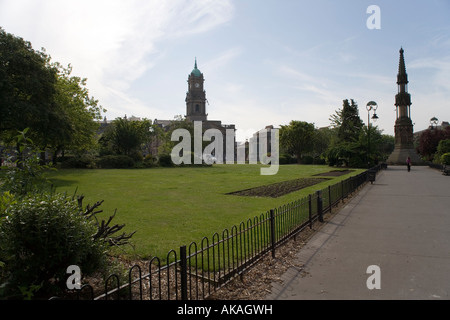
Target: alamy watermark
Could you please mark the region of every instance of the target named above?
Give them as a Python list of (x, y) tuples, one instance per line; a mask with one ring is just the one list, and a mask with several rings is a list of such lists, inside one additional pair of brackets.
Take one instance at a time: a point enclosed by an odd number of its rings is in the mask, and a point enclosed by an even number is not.
[(72, 265), (67, 268), (66, 273), (70, 275), (66, 281), (66, 285), (69, 290), (75, 290), (73, 289), (80, 290), (81, 288), (81, 270), (79, 266), (75, 265)]
[(375, 5), (370, 5), (367, 9), (366, 14), (371, 14), (368, 18), (366, 22), (366, 25), (369, 30), (372, 30), (377, 29), (377, 30), (381, 29), (381, 10), (379, 6)]
[[(219, 164), (255, 164), (259, 163), (271, 166), (260, 168), (261, 175), (274, 175), (278, 173), (279, 165), (279, 129), (263, 129), (259, 131), (256, 137), (249, 139), (248, 148), (248, 153), (245, 144), (240, 146), (236, 146), (234, 129), (225, 129), (225, 138), (221, 131), (217, 129), (208, 129), (203, 134), (202, 121), (194, 121), (194, 135), (193, 140), (190, 132), (186, 129), (181, 128), (174, 130), (170, 140), (180, 142), (172, 149), (171, 154), (172, 162), (177, 165), (184, 164), (202, 164), (204, 162), (208, 164), (218, 163)], [(202, 150), (204, 141), (212, 142)]]
[(366, 285), (369, 290), (377, 289), (381, 289), (381, 270), (379, 266), (377, 265), (369, 265), (365, 273), (370, 274), (366, 282)]

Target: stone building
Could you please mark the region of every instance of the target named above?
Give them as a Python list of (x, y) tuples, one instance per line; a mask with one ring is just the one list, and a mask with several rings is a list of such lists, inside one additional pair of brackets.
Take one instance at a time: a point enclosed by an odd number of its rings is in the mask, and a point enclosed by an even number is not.
[(404, 165), (408, 156), (410, 157), (413, 165), (425, 165), (424, 161), (418, 155), (414, 147), (414, 141), (413, 124), (411, 118), (411, 96), (408, 92), (408, 75), (407, 77), (403, 47), (400, 50), (400, 56), (398, 74), (397, 78), (398, 92), (395, 98), (396, 113), (395, 130), (395, 146), (394, 150), (387, 160), (387, 163), (393, 165)]

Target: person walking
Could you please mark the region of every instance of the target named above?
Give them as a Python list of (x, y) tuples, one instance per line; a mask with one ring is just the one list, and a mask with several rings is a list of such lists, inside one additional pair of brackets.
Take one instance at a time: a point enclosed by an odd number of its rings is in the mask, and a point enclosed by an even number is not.
[(410, 172), (411, 166), (411, 160), (409, 156), (408, 156), (406, 161), (407, 167), (407, 171)]

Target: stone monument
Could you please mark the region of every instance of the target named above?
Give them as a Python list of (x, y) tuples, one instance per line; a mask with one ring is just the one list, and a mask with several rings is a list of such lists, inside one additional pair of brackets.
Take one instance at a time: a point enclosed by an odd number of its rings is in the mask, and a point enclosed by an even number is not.
[(414, 148), (413, 137), (413, 124), (411, 118), (411, 96), (408, 92), (408, 75), (407, 77), (403, 47), (400, 50), (400, 57), (398, 74), (397, 79), (398, 89), (398, 93), (395, 98), (396, 113), (395, 132), (395, 146), (394, 150), (387, 160), (387, 163), (393, 165), (406, 165), (407, 158), (410, 157), (412, 165), (425, 165), (425, 163), (419, 156)]

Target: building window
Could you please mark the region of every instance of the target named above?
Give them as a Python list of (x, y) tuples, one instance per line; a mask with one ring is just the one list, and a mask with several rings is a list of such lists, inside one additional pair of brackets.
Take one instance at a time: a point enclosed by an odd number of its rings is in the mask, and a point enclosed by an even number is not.
[(195, 112), (199, 112), (199, 106), (197, 103), (195, 107)]

